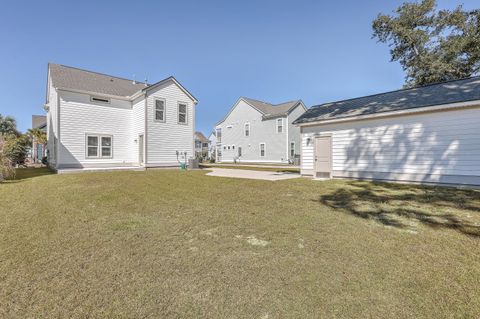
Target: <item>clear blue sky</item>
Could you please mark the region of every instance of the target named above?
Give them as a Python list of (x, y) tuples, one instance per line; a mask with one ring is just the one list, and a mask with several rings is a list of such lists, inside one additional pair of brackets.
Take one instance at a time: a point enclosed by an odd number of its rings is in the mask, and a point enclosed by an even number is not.
[[(198, 130), (208, 133), (241, 95), (274, 103), (300, 98), (309, 106), (326, 102), (400, 88), (405, 80), (399, 64), (390, 62), (388, 47), (371, 39), (371, 22), (380, 11), (388, 13), (403, 2), (382, 0), (308, 1), (270, 1), (266, 0), (214, 1), (15, 1), (11, 0), (0, 5), (0, 90), (1, 94), (0, 113), (14, 116), (23, 132), (31, 126), (31, 114), (42, 114), (45, 92), (47, 63), (51, 62), (73, 66), (128, 78), (135, 74), (137, 80), (143, 80), (146, 74), (151, 82), (173, 75), (198, 98), (196, 125)], [(464, 2), (466, 8), (474, 8), (478, 0), (452, 1), (443, 0), (438, 2), (440, 8), (450, 8)]]

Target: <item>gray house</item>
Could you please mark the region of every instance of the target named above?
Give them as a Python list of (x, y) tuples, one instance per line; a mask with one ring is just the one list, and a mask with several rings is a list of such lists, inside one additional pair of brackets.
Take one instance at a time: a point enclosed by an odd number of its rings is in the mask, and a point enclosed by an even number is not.
[(300, 129), (291, 123), (307, 110), (301, 99), (279, 104), (273, 104), (244, 97), (241, 97), (222, 120), (215, 125), (217, 143), (216, 162), (229, 162), (286, 163), (293, 162), (300, 153)]

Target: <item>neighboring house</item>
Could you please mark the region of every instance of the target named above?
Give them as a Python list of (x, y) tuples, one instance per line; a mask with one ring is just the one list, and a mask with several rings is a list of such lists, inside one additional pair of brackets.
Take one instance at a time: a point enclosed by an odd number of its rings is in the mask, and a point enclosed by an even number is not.
[(282, 103), (276, 105), (248, 98), (241, 97), (233, 106), (227, 115), (216, 125), (217, 151), (216, 162), (243, 162), (286, 163), (293, 162), (300, 152), (300, 129), (291, 123), (305, 112), (306, 108), (301, 100)]
[(48, 155), (49, 165), (53, 168), (59, 170), (67, 168), (142, 167), (169, 167), (178, 165), (178, 160), (185, 161), (194, 155), (194, 142), (193, 142), (196, 99), (172, 76), (153, 84), (140, 83), (117, 77), (56, 64), (49, 64), (48, 72), (46, 102), (47, 118)]
[(203, 159), (207, 157), (208, 157), (209, 144), (209, 140), (205, 137), (203, 133), (197, 131), (194, 135), (195, 145), (195, 155), (197, 158), (201, 158)]
[[(34, 163), (41, 163), (43, 158), (46, 156), (46, 146), (45, 144), (37, 143), (34, 139), (32, 143), (31, 156), (31, 161)], [(46, 116), (42, 115), (32, 115), (32, 129), (39, 129), (44, 132), (46, 133), (47, 129), (47, 125)]]
[(215, 159), (216, 157), (217, 140), (215, 131), (212, 131), (209, 136), (208, 138), (209, 142), (209, 158), (211, 159)]
[(302, 151), (301, 174), (317, 177), (351, 178), (436, 183), (469, 184), (480, 186), (480, 77), (470, 78), (380, 94), (314, 106), (294, 122), (302, 130)]

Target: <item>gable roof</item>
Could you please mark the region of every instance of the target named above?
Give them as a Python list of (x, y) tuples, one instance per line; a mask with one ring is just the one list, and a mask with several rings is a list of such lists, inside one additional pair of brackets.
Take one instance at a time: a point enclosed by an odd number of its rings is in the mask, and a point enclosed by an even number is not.
[(286, 116), (294, 109), (300, 104), (303, 105), (302, 100), (296, 100), (282, 103), (278, 104), (273, 104), (249, 98), (245, 97), (240, 97), (238, 101), (234, 105), (221, 121), (217, 122), (216, 126), (225, 121), (228, 116), (238, 104), (242, 100), (249, 105), (262, 114), (263, 120), (272, 118)]
[(50, 78), (54, 87), (59, 88), (85, 91), (102, 94), (127, 98), (131, 96), (145, 88), (145, 84), (122, 78), (76, 68), (67, 66), (49, 63)]
[(41, 128), (45, 127), (47, 123), (46, 120), (46, 116), (42, 115), (32, 115), (32, 128)]
[(75, 90), (107, 95), (122, 98), (131, 98), (140, 92), (149, 90), (169, 81), (172, 81), (197, 104), (196, 98), (187, 90), (172, 76), (152, 84), (139, 83), (132, 80), (81, 69), (57, 64), (49, 63), (49, 73), (53, 86), (56, 88)]
[(347, 119), (351, 117), (362, 116), (366, 116), (388, 112), (415, 109), (432, 106), (480, 100), (480, 76), (456, 80), (412, 88), (399, 90), (362, 97), (317, 105), (312, 107), (295, 121), (294, 124), (303, 124), (311, 122), (338, 119)]
[(202, 142), (203, 143), (208, 143), (209, 141), (204, 135), (202, 132), (196, 131), (194, 135), (196, 141), (197, 140), (198, 140)]

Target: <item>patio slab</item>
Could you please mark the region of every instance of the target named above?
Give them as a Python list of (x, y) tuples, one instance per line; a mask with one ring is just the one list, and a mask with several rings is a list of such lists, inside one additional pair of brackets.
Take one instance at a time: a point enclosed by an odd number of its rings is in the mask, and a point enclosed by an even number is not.
[(263, 171), (254, 170), (234, 169), (210, 168), (208, 169), (212, 172), (205, 174), (208, 176), (224, 177), (249, 179), (274, 181), (292, 179), (301, 177), (301, 175), (297, 173), (285, 172)]

